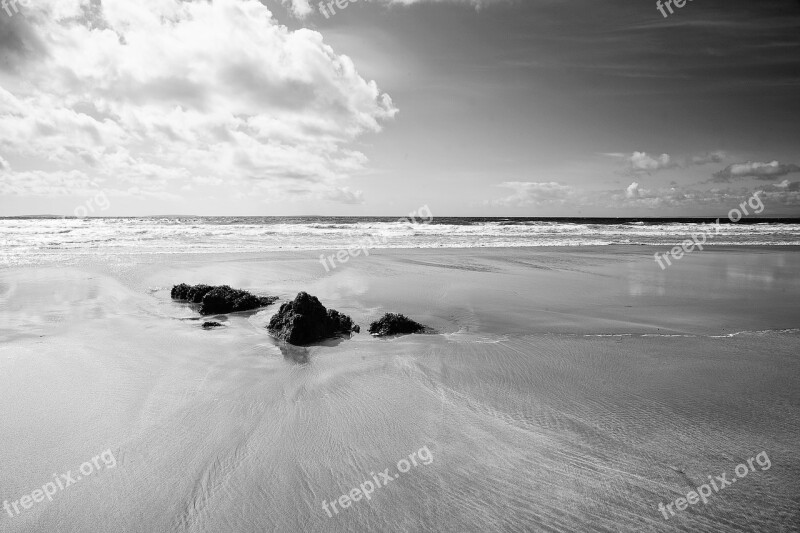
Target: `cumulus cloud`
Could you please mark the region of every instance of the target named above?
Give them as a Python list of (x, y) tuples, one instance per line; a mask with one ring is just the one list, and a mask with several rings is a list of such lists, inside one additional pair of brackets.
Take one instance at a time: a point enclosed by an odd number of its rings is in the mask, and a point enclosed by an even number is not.
[(627, 198), (635, 198), (639, 196), (639, 184), (636, 182), (632, 182), (627, 188), (625, 192), (626, 199)]
[[(398, 111), (389, 97), (376, 84), (361, 77), (349, 57), (335, 53), (318, 32), (302, 29), (291, 31), (277, 22), (266, 7), (256, 0), (215, 0), (211, 2), (183, 2), (175, 0), (119, 0), (82, 6), (77, 0), (38, 0), (26, 8), (25, 18), (15, 16), (13, 38), (0, 37), (2, 85), (0, 89), (0, 150), (31, 163), (15, 165), (15, 173), (36, 172), (36, 186), (24, 187), (24, 180), (13, 179), (10, 192), (48, 195), (47, 182), (52, 183), (51, 194), (58, 194), (65, 182), (64, 173), (77, 172), (111, 189), (166, 195), (188, 185), (203, 186), (197, 178), (222, 180), (239, 194), (258, 193), (267, 198), (291, 195), (293, 190), (323, 196), (339, 191), (343, 179), (364, 171), (368, 158), (348, 146), (360, 136), (380, 130)], [(301, 3), (292, 3), (302, 14)]]
[(294, 15), (299, 18), (303, 18), (310, 14), (313, 10), (310, 5), (309, 0), (281, 0), (281, 2), (284, 6), (288, 6)]
[(665, 169), (673, 168), (678, 166), (669, 154), (664, 153), (657, 157), (652, 157), (645, 152), (634, 152), (627, 160), (631, 169), (636, 172), (652, 172)]
[(10, 169), (11, 168), (9, 163), (1, 156), (0, 157), (0, 171), (5, 171)]
[(761, 180), (772, 180), (793, 173), (800, 172), (800, 166), (793, 164), (781, 164), (776, 160), (768, 163), (747, 161), (749, 162), (733, 164), (720, 171), (716, 172), (713, 176), (713, 181), (720, 182), (728, 182), (734, 179), (750, 177)]

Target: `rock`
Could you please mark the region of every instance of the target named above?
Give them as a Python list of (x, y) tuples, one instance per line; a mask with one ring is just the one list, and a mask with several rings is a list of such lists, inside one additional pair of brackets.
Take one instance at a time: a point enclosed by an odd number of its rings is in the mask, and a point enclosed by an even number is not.
[(226, 285), (215, 287), (203, 295), (199, 311), (201, 315), (217, 314), (251, 310), (270, 305), (276, 301), (278, 297), (258, 297), (246, 291), (233, 289)]
[(384, 336), (400, 334), (422, 333), (426, 331), (426, 327), (408, 318), (401, 314), (390, 313), (386, 313), (382, 318), (376, 321), (372, 322), (369, 328), (369, 333), (378, 336)]
[(350, 317), (332, 309), (328, 310), (321, 304), (317, 298), (301, 291), (293, 301), (282, 304), (278, 312), (272, 318), (268, 326), (268, 331), (274, 336), (294, 345), (304, 345), (340, 335), (348, 335), (352, 332), (359, 332), (360, 328), (352, 322)]
[(215, 287), (201, 284), (189, 288), (186, 299), (193, 303), (201, 303), (205, 295), (209, 292)]
[(218, 322), (214, 321), (207, 321), (202, 324), (202, 328), (205, 329), (210, 329), (223, 326), (222, 325), (222, 324)]
[(178, 300), (186, 300), (186, 296), (190, 287), (189, 285), (182, 283), (181, 284), (173, 286), (171, 293), (171, 298)]
[(192, 286), (185, 284), (178, 284), (171, 289), (171, 298), (200, 304), (200, 315), (220, 314), (241, 311), (245, 311), (267, 306), (275, 302), (279, 298), (270, 296), (266, 297), (258, 297), (246, 291), (234, 289), (226, 285), (220, 286), (198, 285)]
[(205, 285), (200, 284), (200, 285), (193, 286), (182, 283), (173, 287), (171, 291), (171, 295), (172, 299), (188, 301), (194, 303), (201, 303), (203, 296), (214, 288), (213, 286)]

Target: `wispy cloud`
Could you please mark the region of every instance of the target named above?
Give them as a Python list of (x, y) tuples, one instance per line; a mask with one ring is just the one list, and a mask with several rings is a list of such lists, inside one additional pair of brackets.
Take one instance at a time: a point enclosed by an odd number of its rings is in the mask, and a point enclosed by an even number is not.
[(703, 165), (713, 163), (719, 163), (723, 161), (726, 157), (726, 153), (722, 151), (715, 151), (704, 154), (691, 157), (690, 161), (694, 165)]
[(330, 200), (341, 203), (348, 204), (359, 204), (364, 203), (364, 195), (362, 190), (352, 190), (348, 187), (343, 187), (331, 191), (327, 196)]
[(679, 168), (683, 168), (721, 162), (725, 159), (726, 155), (725, 151), (718, 150), (699, 154), (681, 157), (675, 157), (669, 154), (665, 153), (658, 155), (651, 155), (646, 152), (635, 151), (631, 154), (617, 152), (615, 153), (607, 153), (601, 154), (619, 160), (625, 165), (626, 169), (635, 173), (653, 173), (664, 170)]
[(793, 164), (782, 164), (776, 160), (768, 163), (747, 161), (749, 162), (733, 164), (713, 174), (713, 181), (720, 182), (728, 182), (734, 179), (741, 178), (754, 178), (760, 180), (772, 180), (793, 173), (800, 172), (800, 166)]
[(497, 206), (522, 206), (535, 205), (545, 203), (551, 204), (555, 202), (562, 202), (573, 196), (577, 192), (573, 187), (553, 182), (523, 182), (515, 181), (513, 182), (503, 182), (498, 186), (514, 190), (513, 194), (494, 201), (493, 204)]
[(800, 182), (789, 183), (788, 181), (777, 185), (769, 185), (755, 189), (745, 187), (700, 189), (692, 186), (680, 186), (676, 184), (665, 187), (645, 187), (635, 181), (623, 189), (588, 190), (557, 182), (502, 182), (500, 186), (512, 189), (514, 194), (491, 201), (486, 201), (489, 205), (518, 208), (531, 207), (544, 208), (553, 206), (575, 210), (598, 208), (605, 210), (629, 209), (633, 208), (662, 212), (667, 209), (671, 213), (691, 211), (706, 211), (731, 205), (751, 195), (756, 190), (764, 191), (766, 201), (774, 205), (792, 207), (800, 206)]
[[(492, 4), (507, 3), (513, 2), (516, 0), (361, 0), (365, 2), (371, 2), (389, 5), (410, 5), (426, 3), (445, 3), (457, 5), (458, 4), (467, 5), (479, 9)], [(299, 18), (303, 18), (310, 14), (314, 9), (310, 4), (310, 0), (279, 0), (283, 5), (287, 6), (292, 14)], [(332, 2), (334, 6), (337, 4)]]

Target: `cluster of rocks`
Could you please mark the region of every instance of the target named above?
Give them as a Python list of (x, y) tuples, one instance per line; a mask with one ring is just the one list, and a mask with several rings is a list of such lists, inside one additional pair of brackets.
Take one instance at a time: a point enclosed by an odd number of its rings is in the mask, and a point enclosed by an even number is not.
[[(299, 292), (294, 300), (282, 304), (279, 310), (271, 319), (267, 327), (268, 331), (275, 337), (293, 345), (306, 345), (330, 338), (349, 335), (360, 332), (360, 326), (354, 323), (350, 317), (332, 309), (328, 309), (315, 297), (305, 292)], [(201, 315), (219, 314), (256, 309), (274, 303), (278, 297), (259, 297), (245, 291), (234, 289), (226, 285), (219, 286), (179, 284), (173, 287), (171, 293), (173, 299), (200, 304), (199, 311)], [(376, 336), (382, 336), (428, 332), (428, 328), (400, 314), (388, 313), (370, 325), (369, 332)], [(222, 325), (216, 322), (205, 322), (202, 328), (209, 329)]]
[(227, 285), (213, 286), (200, 284), (192, 286), (182, 283), (173, 287), (171, 291), (171, 299), (186, 301), (191, 303), (200, 304), (199, 311), (201, 315), (222, 314), (256, 309), (270, 305), (279, 299), (273, 296), (260, 297), (243, 290), (233, 289)]

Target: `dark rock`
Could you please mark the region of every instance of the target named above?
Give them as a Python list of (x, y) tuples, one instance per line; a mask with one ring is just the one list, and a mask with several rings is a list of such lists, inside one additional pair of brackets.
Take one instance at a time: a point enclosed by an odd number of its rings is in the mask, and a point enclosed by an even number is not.
[(352, 322), (350, 317), (332, 309), (328, 310), (321, 304), (317, 298), (301, 291), (293, 301), (282, 304), (280, 310), (272, 318), (268, 326), (269, 332), (276, 337), (294, 345), (304, 345), (340, 335), (348, 335), (352, 332), (359, 332), (360, 328)]
[(205, 329), (211, 329), (217, 327), (221, 327), (222, 325), (221, 323), (214, 321), (207, 321), (202, 324), (202, 328)]
[(233, 289), (226, 285), (214, 287), (203, 295), (199, 312), (203, 315), (244, 311), (255, 309), (269, 305), (276, 301), (278, 297), (258, 297), (246, 291)]
[(215, 287), (207, 285), (200, 284), (189, 288), (187, 292), (186, 300), (193, 303), (201, 303), (205, 295), (209, 292)]
[(188, 291), (192, 287), (186, 284), (182, 283), (181, 284), (173, 286), (171, 293), (171, 298), (178, 300), (187, 300)]
[(171, 291), (171, 295), (172, 299), (188, 301), (194, 303), (199, 303), (204, 295), (214, 287), (206, 285), (199, 285), (193, 286), (182, 283), (173, 287)]
[(408, 318), (401, 314), (390, 313), (386, 313), (382, 318), (376, 321), (372, 322), (369, 328), (369, 333), (378, 336), (384, 336), (400, 334), (422, 333), (426, 331), (426, 327)]
[(171, 291), (171, 298), (178, 300), (183, 300), (201, 305), (199, 311), (201, 315), (218, 314), (251, 310), (267, 306), (275, 302), (279, 298), (270, 296), (266, 297), (256, 296), (246, 291), (234, 289), (226, 285), (220, 286), (199, 285), (191, 286), (184, 283), (173, 287)]

